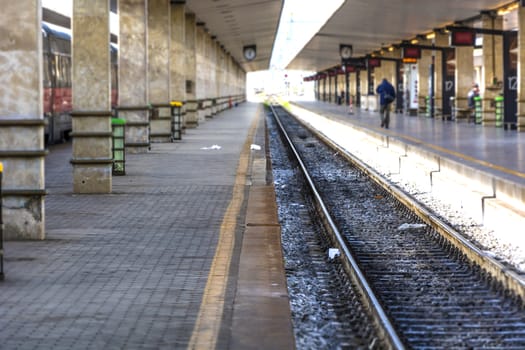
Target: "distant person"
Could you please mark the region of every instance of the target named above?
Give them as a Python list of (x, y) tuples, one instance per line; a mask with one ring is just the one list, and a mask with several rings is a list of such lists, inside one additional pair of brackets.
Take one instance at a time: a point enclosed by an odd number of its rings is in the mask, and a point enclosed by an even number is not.
[(375, 91), (380, 95), (380, 109), (381, 123), (381, 127), (389, 128), (390, 114), (390, 106), (395, 99), (396, 93), (394, 87), (391, 85), (385, 77)]
[(469, 122), (471, 117), (475, 122), (475, 97), (479, 97), (479, 88), (478, 84), (474, 83), (473, 83), (472, 87), (469, 91), (467, 97), (468, 101), (469, 117)]

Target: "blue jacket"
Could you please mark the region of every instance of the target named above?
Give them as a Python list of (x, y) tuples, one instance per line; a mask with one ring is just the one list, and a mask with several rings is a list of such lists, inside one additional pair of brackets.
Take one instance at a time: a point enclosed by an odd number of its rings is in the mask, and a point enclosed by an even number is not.
[[(380, 105), (385, 105), (394, 101), (396, 94), (394, 87), (385, 79), (383, 79), (383, 80), (376, 90), (380, 97)], [(385, 97), (387, 96), (388, 95), (392, 96), (392, 101), (387, 101)]]

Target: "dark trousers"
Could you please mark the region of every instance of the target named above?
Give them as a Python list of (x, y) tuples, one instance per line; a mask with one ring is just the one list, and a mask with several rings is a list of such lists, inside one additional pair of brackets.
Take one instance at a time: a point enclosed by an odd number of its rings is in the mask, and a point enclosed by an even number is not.
[(390, 115), (390, 104), (385, 104), (380, 106), (381, 126), (383, 127), (384, 125), (387, 129), (389, 127)]

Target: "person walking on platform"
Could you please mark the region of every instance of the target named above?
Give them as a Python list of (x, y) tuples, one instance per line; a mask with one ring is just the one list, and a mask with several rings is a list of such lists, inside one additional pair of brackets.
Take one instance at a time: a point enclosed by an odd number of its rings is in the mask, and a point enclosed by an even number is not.
[(468, 122), (470, 122), (471, 117), (475, 122), (475, 97), (479, 97), (479, 87), (477, 83), (473, 83), (471, 90), (469, 91), (467, 96), (468, 102), (468, 107), (469, 111)]
[(380, 95), (380, 109), (381, 123), (381, 127), (384, 127), (388, 129), (389, 125), (390, 117), (390, 106), (395, 99), (396, 93), (394, 87), (391, 85), (385, 77), (375, 91)]

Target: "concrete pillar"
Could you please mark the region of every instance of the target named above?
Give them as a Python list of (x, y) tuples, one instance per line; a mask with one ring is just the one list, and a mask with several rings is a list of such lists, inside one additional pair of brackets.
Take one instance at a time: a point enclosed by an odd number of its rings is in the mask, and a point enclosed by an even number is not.
[(2, 188), (3, 194), (3, 208), (4, 238), (9, 239), (44, 239), (44, 197), (45, 193), (44, 160), (46, 153), (44, 149), (44, 122), (43, 117), (42, 64), (41, 2), (29, 0), (16, 1), (0, 0), (3, 11), (3, 18), (0, 24), (0, 62), (3, 72), (0, 76), (0, 161), (4, 167)]
[(195, 50), (196, 54), (196, 98), (198, 102), (197, 113), (197, 119), (198, 123), (204, 122), (206, 118), (205, 104), (206, 96), (206, 72), (207, 68), (206, 49), (206, 37), (207, 35), (204, 22), (197, 23)]
[(325, 102), (327, 101), (327, 78), (326, 74), (325, 74), (322, 79), (322, 101)]
[(369, 85), (368, 78), (368, 71), (366, 70), (360, 70), (358, 74), (359, 74), (360, 84), (361, 108), (362, 108), (367, 111), (369, 110), (373, 110), (374, 109), (369, 109), (368, 86)]
[(455, 93), (456, 101), (456, 107), (462, 109), (468, 108), (468, 101), (467, 96), (475, 77), (474, 66), (473, 47), (466, 46), (462, 47), (458, 46), (455, 50), (456, 63), (455, 84), (456, 89)]
[(149, 108), (147, 41), (147, 9), (146, 0), (119, 0), (120, 27), (119, 44), (119, 96), (120, 104), (118, 108), (120, 118), (126, 119), (126, 152), (137, 153), (146, 153), (149, 149)]
[(215, 68), (215, 80), (212, 88), (213, 90), (213, 96), (212, 115), (213, 116), (217, 115), (221, 109), (221, 95), (220, 88), (222, 77), (222, 50), (219, 43), (216, 40), (214, 44), (215, 58), (215, 67), (212, 67), (212, 69)]
[(225, 71), (225, 67), (226, 55), (222, 45), (217, 44), (217, 59), (218, 61), (217, 66), (217, 70), (216, 75), (217, 73), (216, 87), (217, 105), (216, 112), (219, 113), (223, 111), (223, 110), (227, 108), (227, 103), (225, 87), (225, 81), (226, 83), (225, 76), (226, 76)]
[[(432, 60), (432, 50), (421, 50), (421, 58), (418, 63), (419, 87), (419, 95), (418, 99), (419, 105), (419, 110), (418, 115), (428, 116), (427, 109), (427, 95), (428, 97), (430, 92), (429, 89), (430, 67)], [(431, 45), (431, 43), (426, 40), (420, 43), (423, 45)]]
[(518, 34), (518, 92), (517, 126), (517, 130), (521, 132), (525, 132), (525, 7), (520, 6), (517, 11), (518, 11), (518, 23), (519, 27)]
[(230, 56), (228, 52), (224, 51), (224, 55), (223, 72), (224, 72), (223, 83), (224, 84), (221, 89), (225, 102), (225, 104), (224, 108), (227, 109), (229, 108), (230, 91), (229, 90), (229, 66)]
[(327, 102), (332, 102), (333, 90), (333, 78), (334, 78), (331, 72), (327, 72), (328, 76), (328, 87), (327, 98)]
[(215, 90), (215, 83), (216, 79), (215, 77), (216, 51), (214, 45), (215, 41), (206, 31), (204, 38), (204, 58), (205, 62), (204, 66), (205, 68), (203, 73), (205, 88), (205, 97), (203, 106), (205, 118), (213, 118), (213, 113), (212, 108)]
[[(446, 59), (441, 51), (436, 51), (435, 54), (435, 118), (443, 118), (443, 103), (449, 103), (449, 101), (443, 101), (443, 77), (445, 72), (443, 70), (443, 60), (447, 60)], [(435, 42), (435, 46), (440, 47), (449, 47), (449, 34), (444, 34), (436, 33)]]
[(376, 87), (380, 83), (383, 78), (385, 78), (395, 87), (397, 93), (396, 78), (397, 73), (396, 70), (396, 62), (390, 59), (399, 58), (399, 54), (393, 51), (392, 51), (385, 54), (385, 58), (389, 58), (389, 60), (381, 60), (381, 75), (376, 77)]
[(112, 188), (112, 169), (111, 92), (110, 51), (110, 31), (109, 27), (110, 5), (110, 0), (74, 0), (73, 4), (72, 77), (72, 101), (74, 110), (71, 114), (73, 127), (73, 157), (71, 161), (73, 165), (73, 193), (110, 193)]
[(349, 97), (352, 103), (353, 107), (357, 107), (356, 105), (357, 91), (356, 72), (350, 72), (349, 75)]
[(149, 90), (149, 100), (154, 110), (151, 120), (151, 142), (171, 142), (171, 137), (170, 74), (170, 39), (171, 25), (170, 0), (148, 0), (148, 68)]
[(231, 104), (231, 94), (232, 96), (231, 89), (231, 59), (232, 61), (231, 55), (227, 52), (226, 51), (225, 57), (224, 72), (225, 70), (224, 85), (223, 91), (226, 101), (227, 99), (226, 104), (227, 104), (226, 108), (230, 108)]
[[(482, 98), (482, 124), (488, 126), (495, 126), (496, 119), (494, 99), (503, 89), (502, 83), (503, 79), (503, 62), (502, 58), (503, 50), (503, 43), (501, 35), (483, 35), (483, 78), (484, 84), (482, 84), (480, 94)], [(503, 25), (503, 18), (500, 16), (492, 16), (485, 13), (482, 17), (482, 27), (485, 29), (494, 29), (501, 30)]]
[[(171, 4), (171, 43), (170, 47), (171, 53), (171, 58), (170, 62), (171, 74), (170, 84), (171, 88), (171, 99), (174, 101), (186, 102), (186, 88), (185, 65), (185, 57), (186, 53), (185, 49), (186, 33), (186, 27), (185, 4)], [(184, 126), (186, 104), (181, 107), (182, 125)]]
[(185, 125), (189, 128), (194, 128), (198, 126), (198, 104), (196, 94), (196, 83), (197, 79), (196, 62), (196, 35), (197, 31), (196, 24), (196, 18), (194, 14), (186, 14), (185, 17), (185, 68), (186, 90), (186, 116)]

